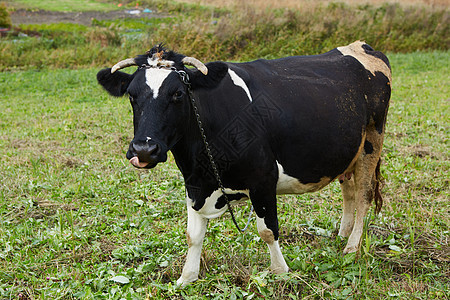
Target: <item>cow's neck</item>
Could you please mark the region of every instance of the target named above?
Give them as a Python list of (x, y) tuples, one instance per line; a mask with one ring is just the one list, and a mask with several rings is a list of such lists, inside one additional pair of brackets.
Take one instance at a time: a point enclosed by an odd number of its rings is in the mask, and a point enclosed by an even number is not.
[(202, 139), (199, 130), (197, 123), (193, 115), (186, 127), (186, 133), (177, 143), (171, 150), (173, 154), (178, 167), (183, 174), (185, 179), (192, 173), (194, 168), (194, 164), (196, 157), (204, 148)]
[[(198, 106), (200, 116), (206, 136), (211, 148), (214, 159), (220, 170), (226, 168), (233, 158), (227, 157), (224, 142), (223, 131), (239, 113), (242, 109), (242, 106), (231, 103), (224, 106), (224, 99), (218, 99), (217, 95), (212, 98), (204, 92), (194, 94), (195, 99)], [(201, 175), (205, 178), (205, 172), (209, 172), (212, 184), (216, 182), (213, 176), (210, 162), (208, 158), (199, 128), (193, 111), (191, 109), (189, 121), (186, 127), (186, 131), (182, 139), (173, 147), (172, 152), (178, 166), (184, 177), (187, 184), (192, 180), (193, 175)]]

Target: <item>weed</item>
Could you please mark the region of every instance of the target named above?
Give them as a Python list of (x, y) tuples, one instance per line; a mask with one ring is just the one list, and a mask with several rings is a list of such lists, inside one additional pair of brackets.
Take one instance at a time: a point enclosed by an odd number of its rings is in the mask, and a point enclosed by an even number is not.
[(0, 3), (0, 28), (7, 28), (11, 27), (11, 20), (6, 6), (4, 3)]

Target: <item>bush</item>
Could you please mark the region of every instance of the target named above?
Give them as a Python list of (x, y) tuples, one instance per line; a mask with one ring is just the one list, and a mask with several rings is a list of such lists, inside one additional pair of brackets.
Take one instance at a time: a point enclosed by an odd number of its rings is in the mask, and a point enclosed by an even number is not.
[(0, 3), (0, 28), (10, 28), (12, 25), (10, 16), (6, 6), (4, 3)]
[[(52, 67), (66, 67), (107, 66), (119, 60), (145, 52), (152, 45), (162, 42), (175, 51), (196, 57), (204, 61), (220, 60), (231, 61), (242, 61), (264, 58), (270, 59), (284, 56), (318, 54), (358, 40), (363, 40), (379, 51), (400, 52), (411, 52), (423, 50), (448, 50), (450, 43), (449, 9), (418, 6), (404, 7), (397, 4), (385, 4), (381, 6), (365, 5), (350, 5), (342, 3), (316, 4), (307, 5), (298, 10), (290, 9), (276, 9), (258, 10), (248, 7), (227, 9), (178, 4), (176, 6), (166, 5), (165, 8), (171, 13), (171, 18), (127, 19), (104, 21), (94, 21), (91, 27), (60, 24), (22, 26), (22, 30), (36, 32), (37, 36), (21, 37), (0, 40), (0, 71), (15, 68), (25, 69), (44, 67), (41, 57), (46, 57), (45, 66)], [(154, 5), (161, 4), (163, 0), (156, 0)]]

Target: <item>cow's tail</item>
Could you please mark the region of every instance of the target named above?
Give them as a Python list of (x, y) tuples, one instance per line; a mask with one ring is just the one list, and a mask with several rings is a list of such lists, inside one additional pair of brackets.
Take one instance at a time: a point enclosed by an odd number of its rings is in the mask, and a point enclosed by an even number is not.
[(383, 184), (383, 178), (380, 171), (381, 159), (381, 157), (378, 161), (375, 171), (375, 189), (374, 194), (375, 210), (375, 214), (377, 214), (380, 212), (383, 205), (383, 199), (381, 195), (381, 191)]

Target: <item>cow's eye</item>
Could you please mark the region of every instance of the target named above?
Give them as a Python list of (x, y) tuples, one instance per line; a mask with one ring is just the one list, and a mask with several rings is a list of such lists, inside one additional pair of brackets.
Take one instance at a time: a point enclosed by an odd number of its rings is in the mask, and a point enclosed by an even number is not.
[(173, 100), (175, 101), (179, 101), (183, 98), (184, 94), (184, 92), (180, 90), (180, 91), (175, 92), (173, 96)]

